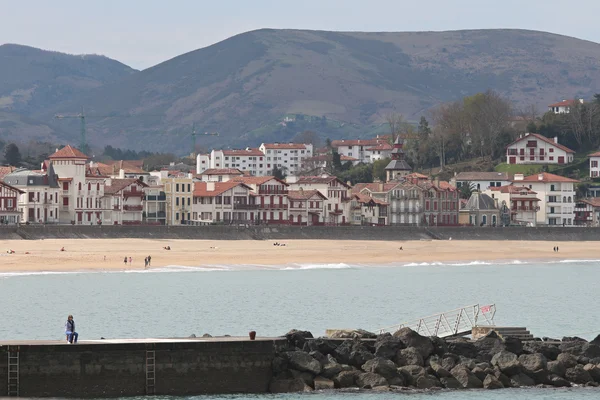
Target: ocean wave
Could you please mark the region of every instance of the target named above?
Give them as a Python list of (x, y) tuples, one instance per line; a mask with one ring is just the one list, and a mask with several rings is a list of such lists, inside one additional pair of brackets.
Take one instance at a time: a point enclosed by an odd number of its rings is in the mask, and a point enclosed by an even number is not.
[(360, 267), (357, 265), (352, 266), (344, 263), (331, 263), (329, 264), (294, 264), (286, 266), (282, 266), (284, 267), (279, 269), (284, 270), (306, 270), (327, 269), (348, 269)]

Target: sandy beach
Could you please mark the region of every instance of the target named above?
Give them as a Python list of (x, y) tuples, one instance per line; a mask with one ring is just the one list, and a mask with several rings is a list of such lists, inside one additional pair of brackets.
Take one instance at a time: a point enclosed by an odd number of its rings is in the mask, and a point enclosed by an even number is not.
[[(267, 266), (290, 264), (322, 264), (337, 263), (374, 265), (439, 262), (510, 260), (600, 259), (600, 251), (597, 242), (490, 241), (346, 241), (324, 240), (284, 240), (285, 246), (274, 246), (272, 241), (223, 241), (124, 239), (49, 239), (33, 241), (22, 240), (14, 241), (0, 241), (0, 272), (39, 271), (115, 270), (144, 269), (144, 257), (152, 256), (151, 268), (163, 268), (168, 266), (256, 265)], [(132, 257), (132, 264), (124, 265), (124, 257)], [(552, 250), (557, 244), (560, 248), (558, 253)], [(171, 246), (171, 251), (164, 250), (164, 246)], [(7, 250), (14, 250), (15, 254), (7, 254)]]

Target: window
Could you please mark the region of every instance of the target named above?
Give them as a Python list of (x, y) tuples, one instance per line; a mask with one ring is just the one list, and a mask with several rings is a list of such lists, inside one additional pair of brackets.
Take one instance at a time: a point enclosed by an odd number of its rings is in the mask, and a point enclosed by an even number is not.
[(174, 198), (176, 199), (176, 206), (179, 206), (179, 197)]
[(555, 186), (553, 183), (550, 187), (550, 191), (555, 191)]
[(591, 161), (591, 167), (596, 168), (598, 167), (598, 161)]
[(179, 213), (176, 213), (176, 221), (179, 221)]
[(191, 192), (191, 184), (187, 184), (187, 191), (190, 192)]
[(551, 153), (555, 152), (554, 151), (554, 148), (550, 148), (549, 151)]
[(187, 205), (190, 206), (191, 204), (191, 198), (188, 197), (187, 201)]
[(549, 158), (549, 161), (553, 161), (554, 159), (553, 155), (552, 157), (551, 155)]

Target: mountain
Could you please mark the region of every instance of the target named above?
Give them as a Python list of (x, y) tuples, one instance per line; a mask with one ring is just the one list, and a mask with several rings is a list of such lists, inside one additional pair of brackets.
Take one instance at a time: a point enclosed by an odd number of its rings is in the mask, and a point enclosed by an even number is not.
[[(492, 88), (522, 106), (535, 104), (542, 113), (550, 103), (575, 96), (588, 98), (600, 90), (600, 44), (549, 33), (521, 30), (479, 30), (440, 32), (369, 33), (263, 29), (238, 35), (211, 46), (184, 54), (145, 70), (73, 96), (70, 100), (42, 108), (33, 115), (46, 121), (55, 113), (85, 107), (88, 117), (88, 138), (94, 144), (186, 153), (189, 149), (191, 126), (194, 122), (199, 131), (219, 131), (220, 137), (198, 137), (198, 144), (228, 146), (258, 145), (261, 141), (288, 141), (298, 132), (307, 129), (315, 130), (323, 137), (365, 137), (382, 128), (387, 113), (398, 112), (413, 122), (438, 104)], [(75, 120), (65, 127), (76, 141), (79, 130)]]

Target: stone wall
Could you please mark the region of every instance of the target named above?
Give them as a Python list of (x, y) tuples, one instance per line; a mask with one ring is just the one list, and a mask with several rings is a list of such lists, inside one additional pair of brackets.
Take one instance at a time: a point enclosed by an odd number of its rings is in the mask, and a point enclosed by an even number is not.
[[(184, 395), (238, 393), (267, 393), (272, 373), (271, 364), (274, 357), (274, 347), (280, 340), (273, 340), (191, 341), (164, 343), (76, 344), (42, 344), (20, 345), (20, 397), (97, 397), (138, 396), (146, 394), (145, 365), (146, 350), (156, 350), (156, 395)], [(0, 393), (5, 396), (7, 385), (7, 346), (0, 346)]]

